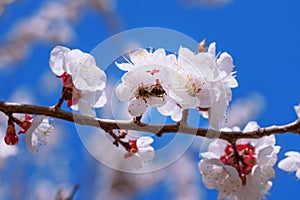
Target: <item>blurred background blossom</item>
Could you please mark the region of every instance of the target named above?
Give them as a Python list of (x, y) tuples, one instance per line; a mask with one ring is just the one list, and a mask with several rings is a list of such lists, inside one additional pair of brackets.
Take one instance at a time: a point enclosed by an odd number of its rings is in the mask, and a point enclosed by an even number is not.
[(26, 57), (31, 55), (30, 52), (31, 46), (37, 43), (48, 43), (68, 44), (76, 37), (76, 33), (74, 31), (74, 23), (80, 19), (81, 14), (84, 9), (90, 9), (94, 8), (103, 14), (103, 18), (107, 21), (108, 29), (113, 32), (115, 32), (119, 30), (117, 19), (114, 12), (115, 2), (106, 0), (64, 0), (60, 1), (45, 1), (38, 10), (29, 16), (17, 21), (8, 32), (0, 48), (0, 68), (22, 60)]
[(0, 15), (4, 12), (5, 6), (7, 6), (9, 4), (14, 2), (14, 0), (1, 0), (0, 3)]

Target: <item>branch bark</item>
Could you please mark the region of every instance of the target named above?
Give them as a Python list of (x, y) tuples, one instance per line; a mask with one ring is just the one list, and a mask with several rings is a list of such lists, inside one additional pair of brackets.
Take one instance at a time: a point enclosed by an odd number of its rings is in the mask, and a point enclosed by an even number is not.
[(82, 115), (62, 110), (58, 107), (54, 106), (45, 106), (27, 105), (23, 104), (0, 101), (0, 111), (8, 115), (15, 113), (26, 114), (42, 115), (67, 121), (83, 125), (91, 126), (101, 128), (107, 131), (115, 130), (120, 129), (150, 132), (158, 136), (169, 133), (177, 133), (186, 134), (204, 137), (209, 138), (218, 138), (233, 142), (241, 138), (260, 138), (264, 136), (268, 136), (274, 134), (280, 134), (289, 133), (300, 134), (300, 119), (295, 120), (295, 121), (288, 124), (277, 126), (273, 126), (257, 129), (259, 130), (248, 132), (226, 132), (209, 129), (191, 127), (185, 123), (165, 124), (149, 124), (141, 122), (137, 123), (132, 120), (115, 120), (95, 118)]

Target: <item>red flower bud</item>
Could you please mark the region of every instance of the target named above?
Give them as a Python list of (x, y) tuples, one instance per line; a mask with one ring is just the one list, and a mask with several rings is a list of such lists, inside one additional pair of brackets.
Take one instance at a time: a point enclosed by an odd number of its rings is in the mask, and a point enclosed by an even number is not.
[(132, 148), (128, 151), (131, 153), (135, 153), (138, 152), (138, 148), (136, 142), (137, 144), (137, 140), (129, 140), (128, 142), (131, 147)]
[(17, 144), (19, 139), (17, 135), (6, 135), (4, 139), (6, 144), (9, 145), (16, 145)]
[(16, 134), (15, 127), (13, 122), (11, 123), (9, 122), (6, 133), (4, 140), (7, 145), (14, 145), (18, 143), (18, 136)]

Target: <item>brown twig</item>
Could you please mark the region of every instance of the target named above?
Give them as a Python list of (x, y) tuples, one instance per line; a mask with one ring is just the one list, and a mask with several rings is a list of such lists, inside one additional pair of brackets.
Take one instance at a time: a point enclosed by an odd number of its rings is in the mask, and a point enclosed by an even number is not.
[(69, 88), (65, 87), (63, 87), (61, 96), (58, 102), (55, 106), (55, 108), (61, 108), (62, 103), (63, 103), (66, 98), (66, 96), (69, 92)]
[(186, 109), (182, 111), (182, 117), (180, 121), (178, 122), (181, 124), (185, 123), (183, 124), (187, 125), (188, 115), (189, 110)]
[(233, 151), (234, 151), (234, 155), (237, 161), (238, 166), (240, 163), (245, 164), (244, 160), (242, 159), (237, 149), (236, 143), (234, 142), (231, 143), (232, 147)]
[(130, 144), (121, 140), (120, 137), (117, 136), (113, 131), (114, 130), (104, 130), (114, 139), (113, 144), (116, 145), (117, 148), (119, 145), (119, 144), (123, 146), (126, 151), (129, 151), (131, 148)]
[(158, 136), (168, 133), (175, 133), (179, 132), (183, 134), (187, 134), (209, 138), (218, 138), (226, 140), (230, 142), (234, 141), (241, 138), (260, 138), (264, 136), (268, 136), (274, 134), (281, 134), (289, 132), (289, 133), (300, 134), (300, 118), (291, 123), (279, 126), (272, 126), (264, 128), (261, 128), (255, 131), (245, 132), (227, 132), (212, 130), (211, 129), (197, 128), (186, 125), (174, 124), (149, 124), (141, 122), (137, 124), (132, 120), (114, 120), (94, 118), (77, 114), (60, 109), (53, 106), (48, 107), (44, 106), (27, 105), (0, 101), (0, 111), (6, 114), (13, 113), (33, 114), (38, 115), (43, 115), (83, 125), (91, 126), (101, 128), (104, 130), (113, 130), (120, 129), (140, 131), (151, 132)]

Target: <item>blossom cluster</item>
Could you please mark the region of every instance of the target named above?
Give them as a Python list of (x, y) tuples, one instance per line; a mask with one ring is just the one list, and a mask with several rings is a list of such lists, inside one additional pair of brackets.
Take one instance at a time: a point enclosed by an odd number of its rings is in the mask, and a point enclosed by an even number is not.
[[(72, 24), (74, 21), (78, 20), (83, 8), (87, 6), (100, 6), (104, 9), (112, 6), (109, 0), (104, 5), (103, 0), (75, 0), (73, 1), (44, 1), (39, 4), (40, 7), (34, 9), (32, 15), (23, 17), (22, 20), (18, 20), (9, 30), (7, 28), (7, 39), (0, 41), (2, 41), (0, 49), (0, 68), (19, 62), (28, 56), (32, 47), (35, 42), (42, 42), (54, 44), (61, 43), (69, 43), (77, 35)], [(3, 12), (5, 7), (12, 3), (18, 1), (12, 0), (0, 0), (0, 17)]]
[(130, 148), (124, 155), (125, 158), (130, 160), (130, 162), (133, 168), (138, 169), (142, 168), (143, 167), (143, 163), (150, 161), (153, 159), (155, 154), (154, 149), (151, 145), (154, 141), (153, 138), (144, 136), (137, 139), (130, 139), (128, 142), (130, 146)]
[(50, 122), (49, 121), (48, 117), (40, 115), (39, 115), (34, 118), (31, 115), (25, 114), (24, 118), (20, 118), (11, 116), (9, 120), (8, 119), (8, 124), (6, 134), (4, 138), (4, 140), (7, 145), (16, 145), (19, 141), (19, 137), (16, 132), (16, 129), (15, 124), (16, 124), (22, 129), (18, 132), (19, 136), (20, 134), (24, 134), (25, 135), (25, 139), (26, 145), (28, 149), (31, 153), (37, 152), (38, 150), (38, 145), (44, 145), (47, 143), (47, 139), (50, 137), (49, 134), (54, 128)]
[[(208, 117), (211, 128), (223, 131), (241, 132), (240, 127), (227, 128), (223, 126), (227, 107), (232, 98), (231, 89), (238, 86), (235, 76), (233, 60), (227, 52), (216, 54), (216, 44), (212, 43), (207, 48), (204, 44), (198, 46), (198, 52), (196, 53), (185, 47), (180, 47), (177, 54), (167, 54), (164, 49), (139, 49), (129, 53), (125, 63), (115, 63), (117, 67), (126, 72), (122, 77), (122, 81), (116, 88), (116, 94), (120, 101), (128, 102), (128, 113), (134, 117), (141, 117), (146, 110), (148, 106), (156, 107), (162, 115), (170, 116), (175, 121), (181, 121), (183, 110), (192, 109), (197, 109), (202, 116)], [(271, 135), (256, 139), (240, 139), (233, 143), (222, 140), (218, 140), (209, 146), (209, 151), (201, 154), (203, 158), (198, 165), (204, 183), (207, 188), (219, 190), (218, 199), (261, 199), (272, 186), (271, 180), (275, 175), (274, 167), (280, 147), (275, 145), (276, 141), (275, 136)], [(82, 114), (94, 116), (91, 107), (101, 107), (107, 102), (104, 90), (106, 74), (97, 67), (94, 58), (90, 55), (79, 50), (71, 50), (65, 47), (57, 46), (51, 51), (50, 66), (53, 72), (62, 80), (64, 89), (71, 91), (64, 97), (70, 107), (74, 109), (79, 109)], [(125, 156), (136, 170), (141, 168), (144, 163), (153, 159), (155, 152), (152, 146), (153, 138), (147, 137), (141, 137), (137, 139), (128, 139)], [(298, 152), (287, 152), (288, 157), (279, 163), (280, 168), (287, 171), (297, 171), (296, 177), (300, 177), (300, 158)], [(259, 125), (255, 122), (249, 122), (243, 130), (245, 132), (259, 130)], [(125, 138), (128, 130), (119, 130), (119, 138)], [(295, 106), (296, 112), (299, 118), (299, 106)], [(97, 99), (91, 99), (91, 94), (95, 96), (95, 92)]]
[(234, 66), (232, 57), (226, 52), (216, 56), (216, 46), (213, 42), (207, 49), (203, 49), (199, 52), (195, 53), (184, 47), (180, 47), (177, 56), (174, 54), (167, 54), (164, 49), (151, 50), (143, 49), (139, 49), (133, 52), (129, 53), (130, 60), (125, 63), (115, 63), (120, 69), (126, 71), (122, 78), (122, 82), (116, 87), (116, 94), (120, 101), (129, 102), (128, 110), (131, 115), (136, 117), (142, 115), (149, 105), (156, 107), (162, 115), (170, 116), (175, 121), (179, 121), (182, 116), (182, 111), (188, 109), (198, 109), (200, 114), (208, 118), (212, 128), (216, 129), (220, 129), (224, 121), (227, 107), (232, 98), (231, 88), (234, 88), (238, 86), (233, 70)]
[(62, 79), (63, 87), (63, 98), (68, 101), (68, 107), (70, 107), (74, 110), (79, 110), (83, 114), (89, 116), (95, 116), (95, 113), (92, 108), (97, 108), (102, 107), (107, 103), (106, 94), (104, 90), (106, 82), (106, 74), (101, 69), (97, 67), (96, 62), (93, 56), (87, 53), (85, 53), (77, 49), (71, 50), (65, 47), (61, 46), (57, 46), (51, 51), (49, 64), (52, 71), (57, 77)]
[[(212, 142), (209, 147), (209, 151), (201, 154), (203, 158), (198, 165), (205, 186), (210, 189), (217, 189), (219, 192), (218, 199), (240, 199), (244, 200), (249, 199), (253, 200), (254, 199), (258, 200), (262, 198), (271, 187), (273, 183), (269, 180), (275, 176), (275, 172), (273, 168), (277, 160), (277, 154), (280, 150), (280, 146), (275, 146), (276, 140), (274, 135), (266, 136), (259, 139), (239, 139), (234, 145), (222, 140), (217, 140), (216, 142)], [(258, 129), (260, 127), (254, 122), (250, 122), (243, 131), (253, 131)], [(239, 131), (236, 127), (235, 131)]]
[[(235, 76), (233, 58), (226, 52), (216, 54), (216, 44), (212, 43), (208, 47), (199, 45), (196, 53), (185, 47), (180, 47), (177, 54), (169, 54), (163, 49), (139, 49), (129, 53), (125, 63), (115, 63), (118, 68), (125, 71), (121, 83), (117, 85), (115, 92), (120, 101), (128, 102), (128, 112), (133, 117), (141, 117), (146, 111), (148, 106), (156, 107), (162, 115), (169, 116), (175, 121), (181, 121), (184, 110), (195, 109), (204, 117), (208, 117), (211, 128), (225, 132), (239, 133), (256, 131), (260, 132), (260, 126), (255, 122), (249, 122), (242, 131), (239, 127), (223, 127), (227, 107), (232, 98), (232, 89), (238, 86)], [(276, 175), (273, 167), (276, 163), (280, 146), (276, 146), (276, 139), (274, 134), (257, 139), (219, 140), (213, 141), (208, 148), (208, 152), (201, 153), (202, 158), (199, 162), (198, 166), (205, 186), (210, 189), (215, 189), (219, 190), (218, 199), (262, 199), (272, 186), (271, 179)], [(81, 114), (94, 117), (95, 113), (93, 108), (103, 107), (108, 101), (104, 90), (106, 85), (106, 74), (97, 65), (94, 57), (77, 49), (72, 50), (62, 46), (57, 46), (51, 51), (49, 64), (53, 73), (62, 80), (63, 89), (61, 98), (55, 108), (60, 107), (63, 101), (67, 101), (67, 106), (75, 110), (79, 110)], [(6, 134), (3, 141), (10, 146), (18, 143), (20, 134), (24, 134), (27, 148), (31, 152), (37, 152), (39, 144), (46, 144), (53, 127), (46, 116), (33, 116), (25, 114), (24, 118), (18, 118), (12, 115), (9, 116)], [(120, 143), (125, 149), (124, 158), (128, 159), (135, 169), (143, 168), (143, 164), (153, 159), (155, 155), (155, 148), (151, 146), (154, 141), (151, 137), (140, 137), (134, 140), (128, 136), (128, 130), (118, 130), (118, 136), (111, 130), (110, 134), (115, 139), (114, 143), (117, 147)], [(296, 172), (296, 176), (300, 180), (300, 153), (291, 151), (284, 154), (288, 157), (278, 163), (280, 169), (290, 172)], [(300, 117), (300, 104), (294, 108), (299, 119)], [(15, 124), (21, 128), (17, 135)], [(6, 155), (14, 155), (13, 151)]]

